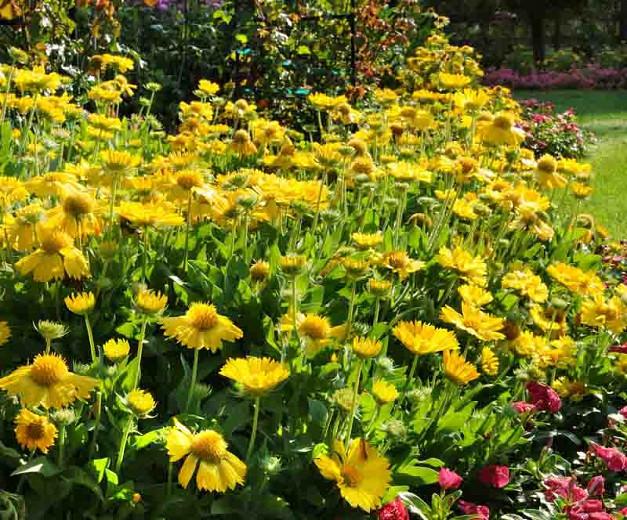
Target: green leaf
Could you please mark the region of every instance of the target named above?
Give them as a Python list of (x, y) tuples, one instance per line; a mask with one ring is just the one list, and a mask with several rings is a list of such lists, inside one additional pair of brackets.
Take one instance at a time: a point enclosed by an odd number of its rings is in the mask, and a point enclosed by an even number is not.
[(140, 450), (152, 444), (160, 439), (162, 435), (166, 430), (166, 428), (160, 428), (139, 436), (134, 439), (133, 446), (136, 450)]
[(109, 464), (110, 460), (107, 456), (103, 458), (95, 459), (90, 462), (89, 466), (91, 470), (95, 473), (96, 480), (99, 484), (104, 477), (105, 471)]
[(311, 53), (310, 48), (305, 45), (299, 45), (296, 50), (297, 54), (300, 55), (310, 55)]
[(35, 459), (20, 467), (14, 471), (11, 475), (14, 476), (26, 474), (39, 474), (47, 478), (57, 475), (62, 471), (57, 465), (52, 462), (46, 457), (42, 456)]
[(239, 33), (241, 34), (235, 34), (235, 40), (239, 42), (243, 45), (245, 45), (248, 41), (248, 37), (244, 34)]
[(82, 486), (90, 490), (98, 497), (100, 501), (104, 500), (103, 494), (97, 482), (89, 474), (77, 467), (70, 467), (61, 478), (73, 484)]

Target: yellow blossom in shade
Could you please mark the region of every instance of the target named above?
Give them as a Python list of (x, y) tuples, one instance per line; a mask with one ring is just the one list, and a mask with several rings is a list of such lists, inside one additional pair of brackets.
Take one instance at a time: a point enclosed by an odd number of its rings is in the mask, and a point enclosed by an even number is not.
[(569, 264), (559, 262), (550, 265), (547, 269), (547, 273), (558, 282), (563, 285), (571, 291), (582, 296), (593, 296), (604, 291), (604, 285), (601, 279), (593, 271), (585, 271)]
[(488, 347), (484, 347), (481, 351), (481, 369), (486, 375), (493, 376), (497, 375), (499, 368), (499, 359), (497, 355)]
[(15, 420), (16, 425), (15, 429), (16, 439), (19, 445), (23, 448), (32, 451), (38, 449), (44, 453), (48, 453), (49, 448), (53, 446), (57, 435), (57, 427), (45, 416), (36, 414), (25, 408), (20, 410)]
[(156, 403), (153, 397), (149, 392), (139, 389), (135, 389), (128, 393), (126, 397), (126, 401), (128, 406), (137, 416), (142, 417), (150, 413), (155, 407)]
[(306, 263), (306, 257), (302, 255), (286, 255), (281, 257), (279, 262), (282, 270), (286, 275), (290, 276), (294, 276), (301, 272)]
[(458, 273), (469, 283), (481, 287), (486, 286), (486, 281), (487, 267), (485, 262), (480, 256), (474, 257), (469, 252), (458, 246), (452, 250), (445, 247), (440, 248), (436, 260), (439, 264), (448, 269), (454, 270)]
[(592, 187), (586, 184), (578, 182), (572, 182), (570, 186), (571, 191), (577, 199), (584, 199), (591, 195), (593, 191)]
[(280, 384), (288, 378), (290, 374), (288, 369), (284, 365), (279, 362), (269, 358), (249, 356), (245, 358), (229, 358), (220, 371), (221, 375), (239, 383), (247, 394), (257, 397), (265, 394), (273, 390)]
[(222, 493), (244, 483), (247, 469), (246, 464), (228, 450), (228, 445), (222, 435), (213, 430), (203, 430), (195, 434), (174, 418), (174, 425), (166, 436), (166, 446), (171, 463), (186, 458), (179, 472), (178, 479), (180, 485), (186, 489), (197, 468), (196, 481), (197, 488), (202, 491), (213, 491)]
[(175, 209), (171, 204), (164, 202), (145, 203), (137, 202), (124, 202), (117, 208), (117, 212), (120, 218), (129, 222), (136, 226), (147, 227), (173, 227), (182, 225), (184, 221), (183, 217), (175, 211)]
[(49, 229), (41, 227), (39, 233), (41, 244), (37, 250), (19, 260), (15, 265), (16, 269), (22, 275), (32, 274), (34, 280), (40, 282), (47, 282), (52, 280), (63, 279), (66, 275), (75, 279), (81, 279), (90, 275), (88, 263), (81, 251), (74, 246), (72, 238), (62, 231)]
[(396, 400), (400, 394), (394, 385), (384, 380), (379, 379), (375, 380), (372, 386), (372, 393), (375, 399), (379, 405), (390, 403)]
[(478, 307), (481, 307), (489, 303), (494, 299), (491, 293), (480, 287), (473, 285), (464, 285), (459, 287), (458, 286), (458, 291), (463, 301), (470, 305), (474, 305)]
[(98, 235), (101, 231), (101, 223), (98, 215), (100, 211), (97, 201), (88, 193), (73, 188), (63, 190), (61, 204), (47, 212), (47, 224), (52, 227), (56, 227), (61, 230), (69, 234), (72, 238), (85, 237), (91, 235)]
[(162, 318), (162, 327), (167, 338), (173, 338), (186, 347), (194, 349), (207, 349), (214, 353), (221, 349), (225, 340), (231, 342), (243, 337), (243, 332), (226, 317), (218, 314), (216, 307), (208, 303), (196, 302), (191, 304), (184, 316)]
[(71, 373), (62, 357), (55, 354), (41, 354), (36, 356), (32, 364), (23, 366), (18, 368), (8, 375), (0, 379), (0, 389), (4, 389), (11, 395), (17, 395), (24, 406), (42, 406), (46, 408), (59, 408), (69, 405), (77, 399), (86, 399), (90, 393), (100, 382), (96, 379)]
[(353, 338), (352, 347), (353, 352), (360, 358), (369, 358), (377, 356), (381, 352), (382, 346), (382, 342), (370, 338), (358, 337)]
[(570, 399), (574, 401), (580, 401), (588, 392), (585, 382), (579, 381), (574, 381), (565, 377), (561, 377), (554, 380), (551, 386), (557, 392), (560, 397)]
[[(296, 329), (306, 355), (312, 357), (319, 353), (323, 348), (331, 344), (334, 339), (341, 339), (345, 336), (346, 330), (346, 325), (332, 326), (328, 318), (312, 313), (305, 314), (297, 313), (296, 318)], [(293, 316), (291, 310), (281, 318), (280, 329), (284, 332), (289, 332), (293, 330)]]
[(394, 336), (411, 352), (416, 355), (422, 355), (445, 350), (458, 349), (459, 345), (457, 339), (453, 333), (447, 330), (417, 321), (401, 321), (394, 327), (393, 332)]
[(352, 507), (361, 509), (368, 512), (378, 508), (381, 504), (381, 500), (388, 488), (392, 478), (388, 459), (382, 455), (364, 439), (358, 438), (350, 441), (348, 451), (340, 441), (335, 442), (331, 456), (323, 455), (315, 459), (314, 462), (323, 477), (336, 482), (342, 496)]
[(465, 331), (483, 341), (493, 341), (506, 338), (500, 331), (504, 328), (505, 320), (502, 318), (496, 317), (484, 312), (477, 308), (462, 301), (462, 314), (459, 313), (449, 306), (445, 306), (441, 311), (440, 318), (447, 323), (453, 324), (458, 328)]
[(392, 285), (390, 281), (384, 280), (379, 280), (372, 278), (368, 280), (367, 285), (368, 291), (374, 295), (379, 298), (389, 295)]
[(249, 272), (252, 280), (258, 282), (266, 280), (270, 274), (271, 270), (270, 263), (263, 261), (257, 261), (251, 265)]
[(607, 300), (605, 300), (602, 294), (598, 294), (583, 301), (581, 309), (581, 322), (591, 327), (610, 330), (616, 334), (620, 334), (627, 326), (627, 307), (620, 297), (614, 296)]
[(519, 355), (525, 357), (532, 357), (541, 353), (544, 353), (548, 345), (548, 341), (546, 337), (536, 335), (529, 331), (522, 331), (516, 338), (512, 340), (511, 344), (515, 352)]
[(425, 266), (425, 262), (413, 259), (408, 256), (406, 252), (402, 251), (395, 251), (384, 253), (382, 259), (382, 264), (385, 268), (389, 269), (394, 273), (398, 275), (401, 280), (405, 279), (412, 273), (419, 271)]
[(566, 314), (563, 310), (550, 306), (544, 308), (538, 305), (535, 305), (530, 308), (529, 313), (535, 325), (540, 328), (543, 332), (550, 333), (551, 336), (560, 336), (566, 334), (568, 330), (568, 325), (566, 321)]
[(367, 233), (353, 232), (351, 237), (357, 248), (362, 249), (368, 249), (375, 248), (383, 242), (383, 236), (381, 232), (373, 233)]
[(135, 307), (144, 314), (153, 315), (159, 314), (165, 310), (167, 303), (167, 296), (158, 291), (156, 291), (149, 289), (140, 289), (135, 296), (134, 301)]
[(87, 314), (93, 310), (95, 306), (95, 295), (91, 292), (83, 293), (75, 293), (70, 296), (67, 296), (64, 300), (67, 308), (73, 313), (79, 315), (83, 315)]
[(468, 362), (457, 351), (445, 351), (443, 355), (443, 365), (445, 376), (460, 386), (466, 384), (478, 378), (480, 374), (479, 374), (474, 365)]
[(128, 341), (123, 339), (110, 339), (102, 346), (105, 357), (110, 361), (116, 363), (122, 360), (127, 357), (130, 351), (130, 346)]
[(0, 346), (1, 346), (7, 343), (11, 336), (11, 330), (7, 322), (5, 321), (1, 321), (0, 319)]
[(525, 268), (508, 272), (502, 279), (502, 287), (506, 289), (512, 289), (517, 291), (523, 296), (528, 298), (532, 301), (538, 303), (542, 303), (546, 301), (548, 297), (548, 289), (539, 276), (535, 275), (530, 269)]

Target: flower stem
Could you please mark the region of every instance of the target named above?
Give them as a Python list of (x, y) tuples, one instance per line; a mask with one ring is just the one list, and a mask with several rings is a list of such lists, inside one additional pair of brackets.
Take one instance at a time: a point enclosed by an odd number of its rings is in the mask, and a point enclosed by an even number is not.
[(65, 446), (66, 428), (66, 424), (62, 424), (59, 426), (58, 449), (58, 466), (62, 466), (64, 461), (64, 450)]
[(194, 349), (194, 356), (190, 384), (188, 392), (185, 410), (186, 414), (188, 412), (190, 407), (195, 386), (197, 377), (198, 364), (199, 356), (199, 349)]
[(351, 295), (349, 305), (347, 320), (345, 336), (347, 340), (350, 336), (352, 327), (354, 315), (354, 310), (356, 294), (356, 282), (354, 281), (352, 282)]
[(349, 442), (351, 438), (353, 425), (356, 413), (359, 390), (361, 375), (363, 364), (363, 360), (359, 359), (355, 384), (354, 389), (352, 402), (351, 407), (351, 412), (348, 427), (346, 441)]
[(414, 377), (415, 372), (417, 367), (418, 357), (419, 356), (415, 355), (405, 384), (404, 390), (405, 398), (408, 389)]
[(146, 281), (146, 275), (149, 246), (148, 226), (143, 227), (142, 247), (143, 251), (142, 252), (142, 280)]
[(90, 348), (92, 363), (96, 363), (96, 351), (93, 333), (88, 314), (84, 315), (85, 324), (87, 332)]
[(120, 444), (115, 468), (115, 472), (119, 475), (121, 467), (124, 457), (125, 450), (130, 432), (133, 424), (133, 418), (134, 417), (130, 416), (124, 429), (122, 438)]
[(254, 413), (253, 418), (252, 431), (247, 451), (246, 458), (247, 461), (250, 460), (254, 446), (257, 432), (259, 414), (260, 402), (260, 397), (256, 397), (254, 403)]
[(134, 382), (132, 387), (132, 391), (136, 389), (139, 383), (141, 375), (141, 363), (143, 351), (143, 346), (148, 320), (146, 316), (142, 323), (139, 341), (138, 340), (137, 361), (137, 365)]
[(96, 413), (93, 436), (90, 445), (88, 453), (88, 460), (91, 460), (93, 454), (96, 446), (99, 429), (101, 420), (102, 404), (102, 392), (98, 390), (97, 396)]
[(192, 192), (193, 191), (189, 190), (187, 208), (187, 213), (185, 233), (184, 252), (183, 271), (185, 275), (187, 271), (188, 258), (189, 250), (188, 252), (189, 242), (189, 233), (191, 225), (191, 214), (192, 196)]

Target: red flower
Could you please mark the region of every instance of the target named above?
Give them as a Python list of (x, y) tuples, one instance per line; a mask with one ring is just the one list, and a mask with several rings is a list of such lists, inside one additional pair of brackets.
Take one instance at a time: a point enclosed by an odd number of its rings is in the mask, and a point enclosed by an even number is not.
[(399, 497), (396, 497), (394, 501), (390, 502), (384, 506), (379, 510), (378, 516), (378, 520), (410, 520), (409, 513), (407, 509)]
[(589, 499), (581, 502), (572, 507), (567, 509), (568, 519), (571, 520), (613, 520), (612, 516), (604, 511), (604, 506), (602, 501), (593, 499)]
[(544, 481), (544, 485), (548, 487), (545, 492), (546, 500), (553, 502), (557, 497), (561, 497), (571, 503), (578, 502), (588, 497), (587, 491), (577, 485), (576, 480), (572, 477), (549, 477)]
[(475, 514), (476, 516), (476, 520), (489, 520), (490, 511), (487, 506), (479, 505), (461, 500), (459, 500), (458, 505), (460, 509), (464, 514), (468, 515)]
[(597, 475), (592, 478), (588, 483), (587, 488), (588, 494), (591, 496), (602, 496), (605, 492), (604, 486), (605, 480), (603, 476)]
[(626, 420), (627, 418), (627, 405), (626, 405), (619, 410), (619, 414), (623, 416)]
[(561, 407), (561, 400), (558, 394), (549, 386), (542, 383), (532, 381), (527, 383), (526, 388), (530, 395), (531, 403), (539, 410), (552, 412), (550, 413), (555, 413), (559, 411)]
[(627, 354), (627, 343), (623, 343), (622, 345), (616, 345), (612, 346), (609, 348), (609, 352), (611, 352), (623, 354)]
[(479, 480), (484, 484), (497, 488), (504, 488), (509, 482), (510, 478), (509, 469), (507, 466), (495, 465), (487, 465), (480, 469), (478, 475)]
[(593, 453), (604, 461), (609, 469), (613, 471), (620, 472), (627, 469), (627, 456), (618, 449), (616, 448), (610, 448), (601, 446), (595, 443), (591, 443), (590, 447)]
[(512, 406), (513, 410), (519, 414), (522, 414), (534, 412), (536, 409), (535, 405), (528, 403), (524, 401), (516, 401), (518, 402), (513, 402), (511, 406)]
[(452, 489), (458, 489), (461, 485), (463, 481), (462, 477), (455, 472), (446, 468), (441, 468), (439, 472), (438, 481), (441, 488), (445, 490)]

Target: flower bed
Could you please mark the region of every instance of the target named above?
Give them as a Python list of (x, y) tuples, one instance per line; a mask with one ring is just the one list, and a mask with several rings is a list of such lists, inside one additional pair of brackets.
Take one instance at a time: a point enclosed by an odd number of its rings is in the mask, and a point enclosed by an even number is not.
[(488, 70), (484, 78), (485, 85), (503, 85), (513, 89), (536, 89), (540, 90), (559, 89), (622, 89), (627, 88), (627, 68), (608, 68), (595, 64), (590, 64), (580, 68), (574, 68), (566, 72), (558, 71), (539, 71), (527, 73), (521, 73), (512, 69), (504, 68)]

